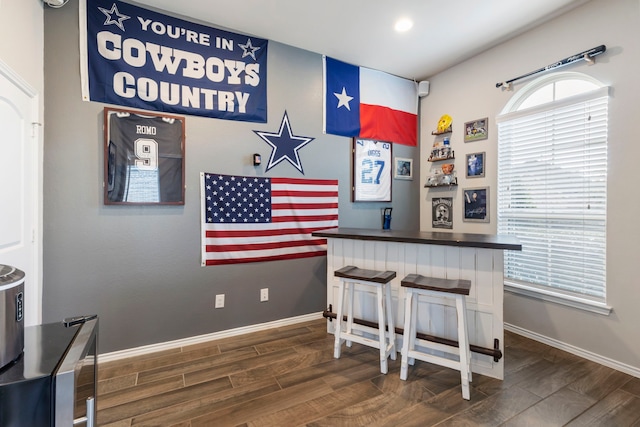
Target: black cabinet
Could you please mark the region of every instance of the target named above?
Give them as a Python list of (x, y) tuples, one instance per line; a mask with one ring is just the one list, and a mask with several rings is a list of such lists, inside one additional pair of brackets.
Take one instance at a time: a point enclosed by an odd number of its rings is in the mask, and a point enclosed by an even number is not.
[(24, 352), (16, 361), (0, 370), (0, 427), (34, 427), (83, 425), (90, 426), (95, 425), (95, 398), (96, 394), (98, 319), (94, 319), (67, 327), (63, 322), (26, 327), (24, 331)]

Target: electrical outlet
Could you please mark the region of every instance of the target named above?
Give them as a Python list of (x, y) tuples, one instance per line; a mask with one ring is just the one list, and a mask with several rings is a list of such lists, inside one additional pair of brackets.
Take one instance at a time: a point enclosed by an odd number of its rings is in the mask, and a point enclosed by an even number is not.
[(260, 302), (264, 302), (269, 300), (269, 289), (267, 288), (262, 288), (260, 291)]
[(223, 308), (225, 303), (225, 294), (217, 294), (215, 298), (215, 308)]

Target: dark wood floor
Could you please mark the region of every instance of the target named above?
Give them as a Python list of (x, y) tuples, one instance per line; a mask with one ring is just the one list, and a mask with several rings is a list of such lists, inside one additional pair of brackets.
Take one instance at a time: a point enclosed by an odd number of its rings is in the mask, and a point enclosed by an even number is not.
[(148, 426), (377, 426), (640, 426), (640, 379), (508, 332), (505, 337), (505, 380), (501, 381), (475, 374), (473, 378), (470, 402), (462, 399), (459, 372), (418, 361), (409, 371), (408, 382), (399, 380), (399, 360), (390, 362), (388, 375), (380, 374), (376, 350), (356, 344), (350, 349), (344, 349), (341, 359), (334, 359), (332, 353), (333, 335), (326, 334), (325, 320), (314, 321), (166, 351), (99, 365), (98, 422), (102, 427)]

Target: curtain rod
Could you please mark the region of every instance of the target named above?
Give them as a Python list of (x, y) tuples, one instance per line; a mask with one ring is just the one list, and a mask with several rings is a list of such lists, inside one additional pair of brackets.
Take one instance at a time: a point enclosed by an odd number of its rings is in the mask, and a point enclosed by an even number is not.
[(502, 88), (507, 90), (511, 90), (511, 83), (518, 80), (543, 72), (565, 66), (581, 60), (584, 60), (590, 63), (595, 63), (592, 58), (605, 52), (606, 50), (606, 45), (601, 45), (565, 58), (536, 70), (509, 80), (502, 82), (496, 83), (496, 88)]

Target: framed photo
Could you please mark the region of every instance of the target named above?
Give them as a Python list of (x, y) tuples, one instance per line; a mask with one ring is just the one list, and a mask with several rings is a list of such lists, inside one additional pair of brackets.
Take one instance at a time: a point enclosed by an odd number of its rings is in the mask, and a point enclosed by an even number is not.
[(106, 107), (104, 111), (104, 204), (126, 205), (184, 205), (185, 184), (184, 149), (185, 121), (184, 117)]
[(471, 153), (466, 155), (466, 178), (477, 178), (485, 176), (485, 152), (479, 152), (475, 153)]
[(481, 187), (479, 188), (468, 188), (463, 190), (464, 198), (464, 206), (463, 221), (470, 222), (489, 222), (489, 187)]
[(432, 228), (452, 229), (453, 210), (452, 212), (453, 198), (451, 197), (441, 197), (437, 198), (432, 198)]
[(488, 118), (482, 118), (484, 119), (479, 119), (465, 123), (464, 127), (465, 131), (464, 136), (464, 142), (470, 142), (479, 140), (483, 140), (488, 138)]
[(352, 150), (353, 161), (352, 174), (352, 201), (357, 202), (363, 201), (370, 202), (391, 202), (392, 172), (392, 143), (366, 139), (353, 138)]
[(394, 160), (394, 178), (398, 179), (413, 180), (413, 159), (404, 158), (396, 157)]

